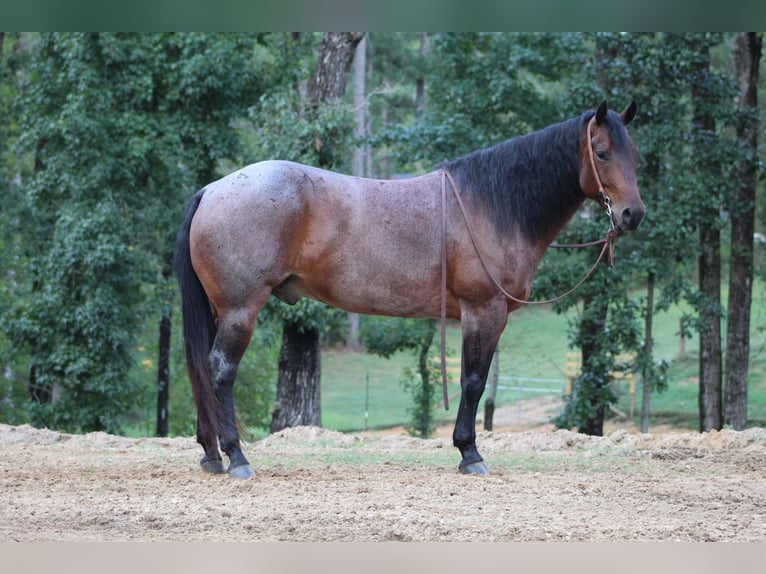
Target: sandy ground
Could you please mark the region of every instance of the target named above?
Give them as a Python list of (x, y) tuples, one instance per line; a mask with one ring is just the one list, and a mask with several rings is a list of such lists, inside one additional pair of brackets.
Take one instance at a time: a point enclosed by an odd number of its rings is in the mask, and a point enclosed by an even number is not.
[(523, 420), (514, 411), (497, 412), (494, 432), (481, 432), (477, 443), (492, 472), (488, 477), (463, 476), (456, 471), (459, 456), (443, 428), (433, 440), (411, 439), (400, 430), (349, 435), (312, 427), (291, 428), (245, 447), (257, 476), (245, 482), (202, 473), (197, 464), (201, 451), (192, 438), (131, 439), (99, 433), (75, 436), (47, 430), (0, 425), (0, 541), (236, 541), (568, 541), (766, 541), (766, 428), (698, 434), (657, 430), (646, 436), (614, 425), (604, 437), (588, 437), (539, 423), (528, 409)]

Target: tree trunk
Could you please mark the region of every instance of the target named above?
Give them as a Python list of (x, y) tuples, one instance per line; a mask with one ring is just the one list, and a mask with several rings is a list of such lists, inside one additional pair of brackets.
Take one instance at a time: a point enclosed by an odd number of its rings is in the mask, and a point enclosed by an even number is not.
[(168, 420), (169, 414), (169, 378), (170, 370), (169, 366), (171, 335), (172, 331), (172, 309), (168, 308), (163, 313), (159, 325), (158, 356), (157, 383), (157, 413), (156, 436), (160, 437), (164, 437), (168, 436), (169, 428)]
[[(318, 330), (307, 326), (302, 328), (290, 321), (284, 321), (283, 326), (283, 336), (280, 352), (277, 397), (277, 407), (273, 414), (271, 431), (275, 432), (289, 426), (300, 425), (321, 425), (320, 379), (320, 335)], [(309, 114), (324, 102), (335, 102), (343, 96), (356, 47), (363, 37), (363, 33), (325, 33), (323, 39), (314, 74), (308, 86)], [(325, 140), (323, 134), (317, 133), (315, 137), (318, 167), (331, 168), (333, 142)]]
[(169, 427), (169, 407), (170, 361), (170, 351), (172, 328), (172, 313), (173, 301), (171, 285), (173, 276), (172, 255), (168, 254), (167, 260), (162, 272), (165, 289), (162, 298), (162, 313), (159, 323), (158, 352), (157, 381), (157, 406), (156, 437), (168, 437)]
[(304, 425), (313, 426), (321, 426), (321, 383), (320, 340), (318, 331), (311, 329), (301, 329), (297, 323), (285, 322), (283, 330), (282, 342), (279, 358), (279, 369), (276, 407), (272, 415), (271, 432), (277, 432), (285, 428)]
[(428, 354), (435, 332), (435, 327), (429, 331), (429, 336), (422, 343), (419, 350), (418, 363), (418, 369), (420, 377), (421, 389), (416, 393), (415, 420), (415, 429), (418, 437), (426, 439), (430, 437), (434, 427), (433, 421), (434, 417), (432, 405), (434, 393), (434, 387), (431, 383), (430, 378), (430, 371), (428, 363)]
[[(366, 142), (362, 143), (366, 133), (366, 117), (367, 113), (365, 77), (366, 73), (366, 37), (363, 37), (357, 46), (353, 62), (354, 70), (354, 104), (355, 136), (359, 141), (354, 149), (353, 158), (352, 175), (362, 177), (366, 176), (365, 165), (366, 153), (369, 146)], [(360, 347), (359, 336), (360, 316), (356, 313), (348, 313), (348, 329), (346, 345), (352, 348)]]
[[(747, 399), (750, 343), (749, 339), (753, 273), (753, 243), (757, 173), (757, 143), (758, 121), (755, 113), (750, 113), (737, 126), (737, 136), (744, 148), (748, 150), (749, 156), (739, 167), (739, 186), (734, 190), (731, 206), (731, 250), (726, 349), (726, 373), (724, 422), (736, 430), (744, 430), (747, 420)], [(745, 32), (734, 35), (732, 48), (734, 57), (735, 75), (740, 91), (738, 106), (741, 111), (753, 112), (757, 111), (757, 88), (762, 47), (762, 39), (757, 33)]]
[[(366, 115), (367, 110), (366, 101), (366, 87), (365, 83), (366, 65), (366, 39), (362, 38), (356, 49), (356, 54), (353, 61), (354, 67), (354, 107), (355, 137), (361, 141), (366, 134)], [(359, 143), (354, 147), (353, 159), (352, 174), (361, 177), (365, 177), (365, 164), (364, 166), (366, 144)]]
[[(417, 117), (422, 119), (425, 109), (425, 78), (421, 75), (416, 81), (416, 98), (415, 100)], [(428, 54), (428, 32), (421, 32), (420, 39), (420, 53), (423, 58)]]
[(654, 299), (655, 277), (654, 273), (650, 271), (647, 276), (647, 299), (645, 313), (645, 332), (644, 337), (645, 363), (642, 373), (642, 399), (641, 422), (641, 433), (648, 433), (650, 424), (650, 401), (652, 386), (652, 382), (653, 340), (652, 328), (653, 326), (653, 311)]
[(317, 105), (323, 102), (338, 101), (344, 96), (348, 74), (350, 70), (356, 48), (363, 37), (364, 33), (329, 32), (324, 34), (314, 74), (310, 83), (308, 92), (309, 100), (312, 105)]
[(169, 412), (168, 408), (169, 400), (169, 363), (172, 320), (172, 310), (168, 310), (161, 316), (159, 327), (159, 346), (158, 359), (157, 382), (158, 395), (157, 396), (157, 419), (156, 436), (161, 437), (167, 437), (169, 431), (168, 420)]
[[(33, 347), (31, 354), (33, 358), (30, 365), (28, 385), (31, 400), (36, 403), (48, 403), (52, 402), (53, 396), (53, 391), (52, 387), (46, 386), (41, 386), (38, 381), (38, 377), (37, 366), (34, 359), (39, 353), (38, 349)], [(34, 167), (35, 172), (42, 171), (45, 167), (42, 160), (43, 153), (47, 145), (47, 139), (39, 139), (36, 144)], [(32, 292), (37, 293), (43, 288), (42, 284), (36, 272), (32, 282)], [(38, 242), (37, 247), (36, 254), (42, 256)], [(36, 347), (39, 345), (36, 340), (33, 344)], [(52, 230), (53, 225), (49, 226)]]
[(583, 318), (580, 325), (580, 333), (582, 360), (582, 374), (590, 373), (593, 383), (588, 389), (590, 396), (586, 399), (591, 401), (592, 413), (578, 428), (578, 432), (594, 436), (603, 436), (603, 425), (606, 406), (602, 396), (602, 387), (608, 384), (609, 380), (604, 378), (600, 358), (604, 352), (602, 348), (602, 339), (608, 311), (608, 299), (603, 297), (597, 297), (585, 296), (583, 300)]
[(707, 104), (716, 96), (709, 93), (710, 58), (708, 48), (704, 46), (700, 63), (695, 68), (690, 92), (694, 103), (693, 125), (696, 168), (699, 176), (699, 185), (710, 187), (707, 197), (709, 201), (702, 205), (699, 224), (699, 238), (701, 249), (698, 259), (699, 288), (704, 302), (699, 312), (701, 328), (699, 346), (699, 398), (700, 432), (722, 429), (722, 368), (721, 305), (720, 288), (721, 276), (720, 233), (718, 225), (720, 203), (715, 184), (709, 183), (716, 180), (716, 164), (710, 159), (716, 140), (716, 124)]
[(699, 287), (705, 298), (704, 308), (699, 311), (702, 328), (700, 334), (699, 369), (699, 397), (700, 431), (720, 430), (722, 426), (722, 349), (720, 307), (720, 277), (721, 271), (720, 248), (720, 232), (716, 226), (704, 225), (700, 230), (700, 240), (703, 250), (699, 258)]

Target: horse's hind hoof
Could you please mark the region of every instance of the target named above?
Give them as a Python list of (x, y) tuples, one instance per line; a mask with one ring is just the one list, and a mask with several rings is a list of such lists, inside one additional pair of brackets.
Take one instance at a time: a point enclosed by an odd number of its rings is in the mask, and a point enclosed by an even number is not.
[(254, 476), (254, 472), (248, 464), (245, 464), (234, 467), (229, 467), (228, 473), (231, 478), (244, 479), (250, 478)]
[(213, 474), (222, 474), (226, 472), (223, 466), (222, 460), (216, 459), (206, 460), (204, 457), (200, 462), (201, 467), (205, 472)]
[(461, 464), (459, 467), (460, 472), (464, 474), (481, 475), (488, 475), (489, 471), (487, 465), (482, 461), (476, 462), (464, 465)]

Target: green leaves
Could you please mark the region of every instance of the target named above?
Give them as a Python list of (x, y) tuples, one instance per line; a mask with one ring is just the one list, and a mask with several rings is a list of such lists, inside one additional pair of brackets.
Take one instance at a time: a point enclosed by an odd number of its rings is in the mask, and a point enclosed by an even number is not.
[(61, 428), (71, 431), (94, 430), (119, 431), (121, 419), (140, 396), (141, 388), (123, 376), (131, 364), (132, 333), (139, 321), (134, 309), (138, 301), (139, 281), (124, 270), (136, 267), (135, 254), (129, 249), (130, 227), (126, 226), (116, 205), (107, 200), (92, 211), (83, 212), (73, 206), (64, 207), (60, 212), (49, 251), (35, 261), (39, 287), (31, 293), (28, 300), (21, 301), (8, 325), (8, 332), (20, 348), (29, 348), (37, 385), (58, 396), (58, 400), (46, 405), (36, 405), (32, 412), (32, 420), (35, 424)]
[(255, 38), (247, 34), (55, 34), (39, 34), (21, 75), (17, 105), (23, 135), (18, 150), (31, 156), (35, 171), (23, 174), (24, 219), (17, 231), (22, 239), (20, 253), (28, 283), (22, 287), (4, 325), (17, 350), (30, 353), (32, 386), (40, 386), (45, 403), (33, 405), (34, 423), (74, 430), (119, 430), (129, 415), (143, 408), (152, 379), (129, 377), (138, 328), (144, 312), (168, 308), (168, 293), (145, 287), (148, 281), (164, 286), (181, 212), (189, 194), (214, 178), (221, 159), (236, 156), (238, 142), (230, 124), (255, 99), (258, 89), (257, 70), (251, 65)]
[(430, 345), (435, 329), (433, 321), (418, 319), (405, 319), (371, 316), (363, 318), (360, 324), (360, 340), (368, 351), (386, 358), (401, 350), (410, 350), (418, 352), (425, 345)]
[(367, 351), (388, 358), (395, 353), (402, 350), (413, 350), (417, 357), (417, 376), (411, 368), (405, 368), (401, 382), (403, 389), (413, 396), (413, 405), (407, 410), (411, 417), (408, 431), (414, 436), (428, 438), (434, 429), (434, 421), (433, 404), (437, 386), (431, 383), (428, 353), (436, 331), (435, 321), (431, 320), (365, 316), (360, 323), (360, 339)]

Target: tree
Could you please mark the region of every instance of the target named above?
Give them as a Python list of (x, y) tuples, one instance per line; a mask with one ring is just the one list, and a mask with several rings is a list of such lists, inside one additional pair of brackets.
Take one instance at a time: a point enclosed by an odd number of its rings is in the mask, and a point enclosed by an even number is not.
[(409, 433), (427, 439), (435, 429), (433, 407), (433, 400), (437, 386), (431, 381), (431, 371), (428, 359), (428, 354), (436, 331), (435, 321), (422, 319), (406, 319), (386, 317), (365, 317), (361, 329), (361, 338), (365, 348), (370, 352), (388, 359), (399, 350), (410, 350), (415, 353), (417, 361), (417, 378), (413, 376), (410, 369), (405, 369), (402, 386), (413, 395), (414, 403), (410, 409), (411, 421), (409, 428)]
[[(353, 91), (354, 127), (355, 146), (353, 152), (353, 163), (351, 173), (355, 176), (364, 178), (367, 174), (367, 167), (370, 149), (367, 131), (366, 78), (367, 54), (367, 43), (365, 35), (357, 45), (353, 63)], [(348, 312), (348, 319), (349, 326), (346, 341), (347, 346), (354, 348), (359, 347), (359, 333), (360, 317), (358, 313)]]
[(428, 64), (422, 66), (426, 84), (430, 87), (428, 93), (428, 105), (417, 121), (407, 125), (390, 127), (383, 141), (398, 141), (396, 159), (414, 165), (436, 166), (446, 158), (452, 158), (565, 119), (561, 104), (573, 76), (580, 74), (586, 62), (583, 34), (515, 33), (441, 33), (429, 35), (428, 51), (419, 55), (419, 60)]
[(31, 353), (30, 392), (36, 403), (34, 422), (74, 430), (118, 430), (128, 414), (146, 401), (144, 382), (128, 377), (145, 286), (156, 284), (162, 300), (161, 349), (168, 344), (172, 292), (168, 262), (172, 254), (173, 238), (185, 197), (213, 176), (219, 160), (232, 152), (236, 139), (228, 126), (233, 114), (242, 112), (241, 96), (255, 84), (245, 64), (252, 55), (252, 36), (241, 35), (42, 34), (34, 51), (20, 98), (24, 149), (35, 154), (35, 169), (23, 184), (27, 213), (25, 233), (31, 290), (12, 312), (8, 330), (17, 346)]
[(688, 35), (684, 38), (692, 61), (689, 79), (693, 108), (691, 136), (696, 174), (697, 202), (695, 206), (698, 219), (699, 244), (698, 267), (699, 295), (697, 301), (700, 328), (699, 367), (699, 410), (701, 431), (720, 430), (723, 424), (722, 407), (722, 387), (723, 365), (721, 333), (721, 319), (724, 312), (720, 296), (721, 274), (721, 250), (722, 206), (726, 204), (727, 181), (723, 177), (722, 166), (730, 162), (722, 161), (724, 143), (717, 130), (725, 115), (721, 101), (733, 95), (727, 92), (725, 80), (711, 69), (710, 47), (720, 40), (716, 35), (705, 34), (701, 35)]
[[(315, 302), (301, 301), (294, 310), (284, 315), (277, 392), (277, 404), (272, 418), (271, 431), (275, 432), (289, 426), (304, 425), (321, 426), (320, 359), (320, 332), (315, 319), (324, 307)], [(321, 116), (323, 108), (337, 106), (345, 92), (347, 78), (356, 48), (362, 37), (361, 33), (324, 33), (314, 72), (308, 86), (306, 114), (312, 121)], [(314, 165), (331, 170), (340, 162), (341, 150), (346, 150), (333, 125), (317, 123), (313, 134)], [(339, 125), (342, 133), (349, 131), (350, 122)], [(313, 317), (312, 321), (305, 321), (305, 315)]]
[(172, 262), (175, 245), (175, 232), (186, 197), (192, 192), (215, 178), (221, 159), (235, 156), (240, 144), (231, 128), (232, 120), (244, 115), (248, 104), (261, 89), (252, 61), (254, 37), (247, 35), (201, 34), (179, 34), (175, 35), (156, 35), (150, 38), (156, 44), (155, 61), (146, 63), (145, 81), (152, 87), (152, 101), (141, 110), (159, 119), (155, 134), (145, 134), (157, 142), (146, 150), (154, 162), (146, 178), (147, 186), (153, 190), (145, 212), (149, 229), (164, 230), (148, 250), (158, 259), (159, 273), (157, 294), (159, 315), (157, 382), (157, 436), (165, 436), (168, 432), (170, 369), (170, 350), (172, 327), (172, 311), (175, 292), (172, 274)]
[[(0, 327), (4, 322), (4, 313), (16, 305), (21, 287), (26, 281), (24, 261), (24, 239), (17, 231), (24, 218), (24, 201), (17, 182), (25, 159), (13, 151), (21, 134), (19, 129), (18, 114), (13, 108), (13, 103), (28, 55), (28, 34), (0, 33), (0, 195), (3, 199), (0, 203)], [(12, 424), (28, 423), (28, 408), (29, 391), (26, 383), (28, 371), (28, 356), (14, 347), (12, 339), (0, 328), (0, 371), (0, 421)]]
[(642, 387), (641, 432), (648, 432), (650, 420), (650, 399), (652, 391), (666, 389), (665, 375), (668, 365), (666, 361), (655, 361), (653, 349), (653, 316), (692, 294), (693, 288), (688, 280), (689, 268), (683, 263), (694, 256), (694, 245), (687, 240), (697, 224), (697, 219), (681, 206), (687, 201), (694, 201), (688, 174), (693, 172), (687, 146), (688, 120), (688, 63), (690, 58), (681, 36), (670, 34), (649, 33), (645, 34), (599, 34), (598, 40), (614, 46), (605, 50), (617, 54), (617, 58), (606, 61), (606, 74), (613, 78), (612, 94), (624, 100), (631, 99), (641, 102), (637, 119), (631, 127), (633, 138), (639, 150), (639, 181), (644, 199), (649, 208), (639, 233), (640, 239), (621, 237), (619, 251), (633, 253), (632, 262), (645, 276), (646, 296), (643, 306), (644, 335), (642, 344), (636, 348), (635, 371), (641, 374)]
[(752, 297), (753, 267), (753, 237), (755, 226), (755, 206), (758, 165), (758, 135), (757, 91), (759, 75), (759, 65), (762, 52), (762, 35), (752, 32), (744, 32), (733, 35), (732, 43), (734, 62), (734, 75), (739, 89), (738, 102), (741, 118), (737, 124), (737, 137), (746, 157), (739, 163), (737, 177), (739, 185), (735, 187), (730, 205), (731, 223), (731, 245), (726, 349), (725, 398), (724, 422), (736, 430), (743, 430), (747, 421), (747, 398), (749, 359), (750, 312)]

